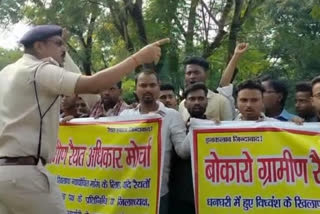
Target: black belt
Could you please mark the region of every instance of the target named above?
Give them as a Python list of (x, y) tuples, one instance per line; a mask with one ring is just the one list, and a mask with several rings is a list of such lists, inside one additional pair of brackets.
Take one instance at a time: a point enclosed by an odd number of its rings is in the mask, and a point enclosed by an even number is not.
[[(0, 157), (0, 166), (17, 165), (37, 165), (37, 158), (33, 156), (26, 156), (24, 157)], [(46, 165), (46, 160), (44, 158), (40, 157), (40, 159), (43, 165)]]

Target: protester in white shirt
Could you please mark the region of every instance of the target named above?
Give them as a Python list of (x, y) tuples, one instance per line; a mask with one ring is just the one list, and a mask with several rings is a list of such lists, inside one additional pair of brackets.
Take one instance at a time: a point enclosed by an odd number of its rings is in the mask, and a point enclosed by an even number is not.
[(183, 120), (180, 114), (174, 109), (165, 107), (162, 103), (158, 101), (160, 90), (159, 80), (155, 72), (147, 70), (138, 74), (136, 81), (136, 90), (135, 92), (139, 100), (139, 104), (136, 108), (132, 109), (127, 109), (122, 112), (119, 116), (127, 116), (134, 115), (151, 114), (153, 113), (162, 116), (163, 120), (162, 137), (164, 147), (165, 145), (163, 170), (161, 187), (160, 194), (161, 192), (160, 207), (160, 214), (168, 214), (168, 205), (169, 199), (168, 194), (169, 190), (168, 185), (170, 169), (170, 164), (172, 148), (174, 147), (175, 150), (180, 157), (184, 158), (190, 155), (190, 147), (188, 143), (183, 143), (186, 137), (186, 128)]

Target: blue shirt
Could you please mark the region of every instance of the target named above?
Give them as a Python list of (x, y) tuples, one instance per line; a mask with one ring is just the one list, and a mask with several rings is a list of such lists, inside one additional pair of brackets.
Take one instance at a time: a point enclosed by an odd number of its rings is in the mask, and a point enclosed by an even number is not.
[(283, 110), (280, 115), (279, 115), (273, 118), (280, 120), (281, 121), (291, 121), (292, 117), (293, 118), (297, 116), (290, 113), (284, 109)]

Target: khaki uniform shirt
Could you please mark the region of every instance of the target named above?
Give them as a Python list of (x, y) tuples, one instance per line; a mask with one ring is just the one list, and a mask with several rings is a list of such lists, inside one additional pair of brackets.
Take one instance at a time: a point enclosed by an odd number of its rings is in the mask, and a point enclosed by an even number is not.
[[(1, 87), (0, 94), (0, 157), (9, 156), (9, 157), (26, 156), (37, 156), (38, 143), (39, 139), (40, 119), (33, 81), (36, 81), (38, 96), (42, 115), (59, 94), (70, 95), (74, 93), (76, 83), (80, 75), (68, 71), (62, 68), (51, 58), (40, 60), (33, 56), (25, 53), (18, 61), (5, 67), (0, 73), (0, 83)], [(59, 122), (60, 99), (58, 99), (43, 119), (41, 156), (50, 162), (55, 152)], [(36, 76), (34, 77), (36, 71)]]
[[(207, 106), (205, 114), (209, 120), (217, 120), (221, 121), (228, 120), (232, 120), (233, 118), (233, 108), (227, 98), (222, 95), (215, 93), (210, 90), (208, 90), (207, 99), (208, 97), (208, 106)], [(182, 115), (185, 122), (186, 121), (188, 120), (190, 116), (188, 112), (188, 111), (184, 105), (185, 100), (184, 100), (180, 103), (179, 107), (179, 111)]]

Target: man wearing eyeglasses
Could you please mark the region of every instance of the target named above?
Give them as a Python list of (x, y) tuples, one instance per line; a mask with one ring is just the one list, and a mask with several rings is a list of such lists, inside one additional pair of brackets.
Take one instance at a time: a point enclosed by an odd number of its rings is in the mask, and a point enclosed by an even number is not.
[(274, 80), (269, 77), (266, 77), (262, 79), (262, 84), (265, 90), (264, 95), (263, 93), (263, 98), (265, 110), (265, 114), (267, 117), (271, 117), (277, 119), (281, 121), (291, 121), (295, 119), (293, 118), (297, 118), (296, 116), (288, 112), (285, 108), (285, 103), (288, 95), (288, 91), (286, 86), (282, 81)]
[(61, 94), (68, 96), (75, 94), (92, 93), (97, 93), (120, 81), (122, 77), (128, 74), (141, 64), (158, 62), (161, 54), (160, 46), (168, 42), (167, 39), (156, 42), (147, 46), (117, 65), (99, 72), (91, 76), (84, 76), (74, 73), (62, 68), (66, 54), (66, 48), (62, 38), (62, 28), (55, 25), (41, 25), (33, 28), (24, 35), (20, 41), (24, 46), (24, 55), (16, 62), (4, 68), (0, 73), (0, 154), (0, 214), (67, 214), (61, 193), (56, 183), (55, 178), (48, 173), (44, 166), (54, 156), (58, 130), (60, 97)]

